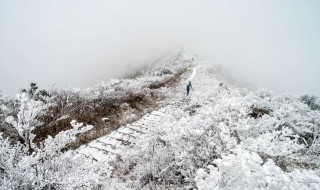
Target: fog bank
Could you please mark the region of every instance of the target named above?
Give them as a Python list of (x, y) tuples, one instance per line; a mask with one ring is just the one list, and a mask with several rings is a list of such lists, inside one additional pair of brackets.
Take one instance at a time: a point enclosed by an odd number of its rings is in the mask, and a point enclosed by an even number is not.
[(222, 1), (164, 0), (160, 1), (150, 0), (133, 1), (129, 0), (109, 1), (97, 0), (93, 1), (79, 0), (31, 1), (5, 0), (0, 2), (0, 91), (11, 95), (18, 92), (20, 88), (24, 88), (32, 81), (37, 82), (42, 87), (54, 84), (60, 87), (86, 87), (91, 86), (100, 81), (118, 77), (140, 65), (151, 62), (170, 50), (181, 47), (189, 51), (209, 58), (215, 63), (220, 63), (229, 69), (233, 75), (254, 87), (265, 87), (277, 93), (289, 92), (298, 94), (308, 92), (320, 94), (319, 76), (320, 70), (320, 29), (319, 14), (320, 2), (314, 1), (282, 0), (261, 1), (249, 0), (238, 1), (232, 0)]

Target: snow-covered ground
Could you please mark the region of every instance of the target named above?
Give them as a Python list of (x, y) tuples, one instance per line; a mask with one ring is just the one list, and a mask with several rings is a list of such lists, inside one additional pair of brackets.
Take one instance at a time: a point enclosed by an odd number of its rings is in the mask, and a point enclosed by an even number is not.
[[(74, 150), (63, 151), (64, 146), (72, 141), (80, 133), (94, 127), (72, 121), (73, 130), (61, 132), (53, 138), (48, 136), (41, 148), (35, 150), (33, 154), (28, 154), (24, 145), (12, 145), (0, 135), (1, 164), (0, 169), (1, 182), (0, 186), (8, 189), (17, 187), (43, 189), (47, 188), (68, 189), (206, 189), (320, 189), (320, 124), (320, 106), (318, 97), (311, 95), (300, 96), (290, 95), (273, 96), (269, 91), (262, 89), (253, 91), (234, 85), (234, 81), (221, 66), (208, 63), (197, 58), (187, 59), (179, 51), (178, 56), (168, 57), (144, 71), (144, 76), (134, 81), (126, 80), (136, 91), (136, 84), (149, 78), (155, 81), (164, 73), (170, 73), (170, 67), (176, 72), (187, 66), (192, 66), (181, 76), (179, 85), (158, 89), (166, 94), (167, 105), (145, 115), (137, 121), (120, 127), (111, 133), (96, 139)], [(20, 107), (36, 114), (32, 108), (37, 101), (26, 99)], [(28, 129), (33, 121), (24, 126), (9, 116), (8, 120), (22, 129)], [(186, 97), (186, 85), (190, 79), (194, 90)], [(39, 114), (45, 107), (42, 103), (38, 110)], [(37, 115), (20, 115), (27, 118)]]
[[(123, 182), (129, 188), (164, 189), (168, 188), (227, 189), (320, 189), (319, 163), (318, 152), (312, 152), (311, 145), (301, 142), (302, 133), (298, 134), (295, 130), (312, 130), (319, 125), (319, 111), (311, 110), (296, 96), (288, 96), (272, 97), (268, 91), (261, 89), (255, 92), (233, 86), (228, 81), (228, 76), (224, 76), (225, 71), (218, 65), (204, 65), (200, 63), (182, 77), (180, 85), (176, 90), (169, 105), (145, 116), (140, 120), (129, 125), (124, 126), (112, 133), (81, 147), (78, 151), (83, 154), (88, 154), (99, 160), (104, 160), (112, 163), (109, 167), (114, 174), (113, 178)], [(249, 117), (253, 107), (270, 110), (270, 113), (257, 118)], [(189, 97), (185, 97), (185, 86), (190, 79), (194, 89)], [(290, 122), (293, 126), (285, 124)]]

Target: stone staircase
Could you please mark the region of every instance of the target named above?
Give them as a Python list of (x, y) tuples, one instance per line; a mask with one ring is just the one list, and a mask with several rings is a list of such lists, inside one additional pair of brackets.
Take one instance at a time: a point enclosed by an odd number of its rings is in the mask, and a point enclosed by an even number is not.
[(122, 151), (131, 147), (129, 146), (134, 144), (134, 139), (141, 138), (143, 134), (147, 134), (153, 127), (159, 124), (161, 120), (164, 116), (172, 111), (171, 110), (179, 107), (176, 105), (169, 105), (164, 107), (145, 115), (139, 120), (135, 122), (121, 127), (109, 134), (92, 141), (85, 145), (80, 146), (76, 151), (80, 154), (93, 157), (95, 160), (104, 161), (115, 159), (118, 154)]

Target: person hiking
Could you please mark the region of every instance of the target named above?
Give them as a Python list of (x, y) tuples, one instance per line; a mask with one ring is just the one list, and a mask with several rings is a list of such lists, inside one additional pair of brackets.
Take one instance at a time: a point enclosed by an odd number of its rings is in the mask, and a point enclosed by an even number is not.
[(188, 96), (191, 88), (193, 90), (191, 83), (191, 81), (189, 81), (189, 82), (186, 89), (187, 90), (187, 94), (186, 95)]

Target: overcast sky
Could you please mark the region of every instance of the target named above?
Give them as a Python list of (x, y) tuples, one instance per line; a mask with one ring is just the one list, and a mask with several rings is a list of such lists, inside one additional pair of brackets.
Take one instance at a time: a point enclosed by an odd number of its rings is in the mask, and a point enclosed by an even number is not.
[(112, 1), (88, 0), (0, 0), (0, 91), (12, 95), (18, 92), (20, 88), (24, 88), (32, 81), (39, 83), (40, 87), (55, 84), (60, 87), (86, 87), (91, 86), (100, 81), (118, 77), (137, 66), (151, 61), (169, 50), (179, 47), (209, 57), (213, 62), (223, 64), (237, 77), (255, 87), (263, 87), (268, 88), (276, 93), (290, 92), (299, 94), (307, 92), (320, 94), (320, 1), (314, 0), (225, 0), (221, 1), (189, 0), (116, 0)]

